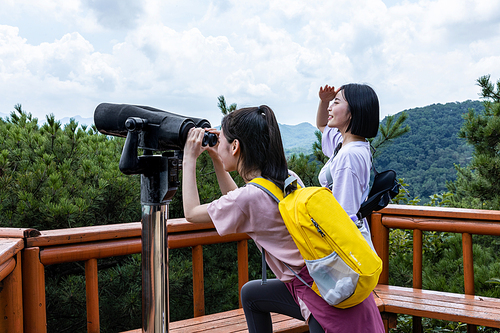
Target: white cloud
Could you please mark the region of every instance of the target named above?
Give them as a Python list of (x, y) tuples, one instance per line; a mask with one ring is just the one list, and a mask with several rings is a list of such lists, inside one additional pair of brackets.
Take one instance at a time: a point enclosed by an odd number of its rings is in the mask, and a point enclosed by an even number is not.
[(305, 2), (298, 0), (282, 0), (242, 2), (234, 0), (190, 1), (133, 0), (104, 2), (90, 0), (0, 1), (2, 7), (0, 33), (0, 112), (7, 113), (18, 102), (41, 118), (50, 111), (60, 118), (73, 115), (91, 117), (95, 106), (102, 102), (129, 103), (149, 105), (175, 112), (205, 117), (217, 124), (220, 120), (216, 97), (223, 94), (230, 103), (236, 102), (241, 106), (268, 104), (277, 112), (278, 120), (292, 124), (305, 121), (314, 123), (318, 88), (325, 84), (339, 85), (350, 82), (365, 82), (374, 87), (380, 97), (383, 116), (418, 106), (477, 98), (478, 88), (474, 81), (481, 75), (492, 74), (492, 79), (500, 79), (500, 0), (441, 0), (399, 1), (349, 0)]

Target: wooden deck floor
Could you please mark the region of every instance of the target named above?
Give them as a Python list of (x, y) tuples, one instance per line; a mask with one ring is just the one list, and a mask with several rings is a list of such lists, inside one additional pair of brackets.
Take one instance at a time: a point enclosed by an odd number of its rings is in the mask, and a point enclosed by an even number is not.
[[(223, 333), (243, 333), (248, 332), (243, 309), (237, 309), (230, 311), (174, 322), (170, 323), (169, 328), (169, 333), (196, 333), (200, 332)], [(308, 326), (302, 321), (278, 314), (272, 314), (274, 332), (301, 333), (308, 332)], [(128, 331), (122, 333), (141, 333), (142, 329)]]

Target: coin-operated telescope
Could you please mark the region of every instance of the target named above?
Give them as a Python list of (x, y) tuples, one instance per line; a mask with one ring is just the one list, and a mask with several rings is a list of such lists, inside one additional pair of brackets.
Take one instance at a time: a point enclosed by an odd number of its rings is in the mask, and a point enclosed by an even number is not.
[[(182, 164), (182, 151), (190, 129), (196, 127), (207, 128), (211, 127), (210, 123), (204, 119), (183, 116), (146, 106), (119, 104), (102, 103), (95, 108), (94, 121), (97, 129), (104, 134), (126, 138), (119, 164), (120, 169), (125, 175), (141, 174), (142, 237), (142, 302), (143, 332), (148, 333), (168, 332), (169, 318), (168, 268), (167, 224), (168, 214), (168, 206), (179, 185), (178, 174)], [(217, 135), (206, 131), (202, 144), (213, 146), (217, 143)], [(143, 149), (143, 155), (138, 157), (138, 149)], [(153, 152), (161, 152), (160, 155)]]

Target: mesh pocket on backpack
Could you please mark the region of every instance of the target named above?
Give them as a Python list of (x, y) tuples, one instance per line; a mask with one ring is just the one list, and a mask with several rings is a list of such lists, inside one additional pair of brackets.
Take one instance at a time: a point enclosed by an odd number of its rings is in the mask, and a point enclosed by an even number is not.
[(320, 293), (325, 301), (332, 306), (340, 303), (352, 295), (355, 290), (359, 276), (360, 275), (353, 270), (340, 258), (336, 252), (333, 253), (324, 258), (313, 260), (305, 260), (306, 265), (310, 274), (317, 286)]

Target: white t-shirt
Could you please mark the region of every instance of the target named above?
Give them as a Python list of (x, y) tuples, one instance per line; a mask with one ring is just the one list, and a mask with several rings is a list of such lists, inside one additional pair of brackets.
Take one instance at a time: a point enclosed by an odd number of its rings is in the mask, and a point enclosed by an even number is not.
[(369, 142), (365, 141), (357, 141), (351, 142), (341, 148), (334, 159), (334, 151), (340, 141), (342, 143), (342, 134), (335, 128), (325, 127), (322, 136), (322, 150), (324, 154), (330, 158), (320, 172), (318, 177), (321, 186), (328, 186), (326, 171), (329, 167), (333, 181), (332, 192), (338, 202), (351, 217), (356, 214), (360, 207), (362, 202), (364, 192), (368, 189), (370, 180), (371, 156)]
[(294, 275), (283, 263), (287, 264), (297, 272), (304, 266), (304, 261), (298, 249), (288, 231), (280, 214), (277, 202), (261, 189), (252, 185), (248, 185), (231, 191), (208, 205), (208, 212), (214, 224), (218, 234), (222, 236), (235, 233), (247, 233), (255, 242), (259, 248), (263, 247), (266, 251), (266, 260), (269, 267), (280, 281), (287, 282), (293, 279)]

